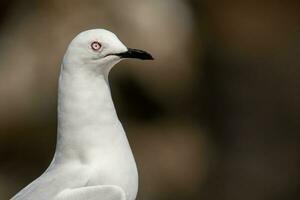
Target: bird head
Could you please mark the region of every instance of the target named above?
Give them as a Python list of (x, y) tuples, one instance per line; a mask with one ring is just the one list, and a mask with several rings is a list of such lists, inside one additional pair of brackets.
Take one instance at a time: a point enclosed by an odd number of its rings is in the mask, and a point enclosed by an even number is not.
[(146, 60), (153, 60), (153, 58), (150, 54), (145, 51), (126, 47), (118, 38), (115, 34), (109, 31), (102, 29), (95, 29), (91, 30), (85, 31), (77, 35), (71, 42), (68, 48), (64, 57), (64, 63), (73, 66), (81, 66), (87, 68), (89, 67), (95, 69), (103, 68), (104, 69), (110, 68), (121, 60), (127, 58), (132, 58)]

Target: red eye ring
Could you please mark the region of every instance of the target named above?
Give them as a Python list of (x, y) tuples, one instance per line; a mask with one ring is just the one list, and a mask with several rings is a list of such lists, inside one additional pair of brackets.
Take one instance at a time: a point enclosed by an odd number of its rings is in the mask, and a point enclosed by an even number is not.
[(98, 51), (101, 47), (102, 45), (98, 42), (96, 41), (91, 44), (91, 48), (95, 51)]

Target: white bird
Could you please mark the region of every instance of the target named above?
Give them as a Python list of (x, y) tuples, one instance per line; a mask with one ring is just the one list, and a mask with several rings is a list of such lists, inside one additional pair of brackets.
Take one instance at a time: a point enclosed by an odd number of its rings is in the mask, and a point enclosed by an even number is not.
[(116, 113), (112, 99), (108, 79), (108, 74), (112, 67), (124, 58), (136, 58), (146, 60), (153, 60), (152, 56), (145, 51), (127, 48), (113, 33), (103, 29), (95, 29), (82, 32), (72, 40), (67, 49), (62, 62), (59, 80), (58, 97), (58, 132), (56, 149), (54, 157), (50, 165), (42, 175), (14, 196), (11, 200), (132, 200), (136, 198), (138, 187), (138, 175), (135, 161), (125, 133)]

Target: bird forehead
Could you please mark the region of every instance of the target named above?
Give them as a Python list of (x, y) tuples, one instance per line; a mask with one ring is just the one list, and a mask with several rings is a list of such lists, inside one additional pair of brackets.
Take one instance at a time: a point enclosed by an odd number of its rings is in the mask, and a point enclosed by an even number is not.
[(118, 41), (118, 39), (115, 34), (111, 32), (104, 29), (95, 29), (91, 30), (85, 31), (79, 34), (75, 39), (75, 41), (82, 42), (89, 42), (96, 41), (110, 43), (117, 41)]

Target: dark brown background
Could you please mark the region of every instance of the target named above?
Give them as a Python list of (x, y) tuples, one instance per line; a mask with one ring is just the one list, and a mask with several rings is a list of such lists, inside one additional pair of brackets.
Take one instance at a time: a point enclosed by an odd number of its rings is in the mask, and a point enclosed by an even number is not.
[(113, 69), (110, 77), (113, 96), (120, 118), (126, 130), (137, 161), (140, 174), (140, 187), (138, 199), (145, 200), (198, 199), (215, 200), (287, 200), (300, 199), (299, 189), (300, 175), (299, 137), (300, 103), (300, 2), (290, 0), (283, 1), (191, 0), (128, 0), (124, 1), (76, 0), (2, 0), (0, 4), (0, 176), (0, 199), (7, 199), (42, 173), (50, 162), (55, 148), (57, 83), (60, 62), (68, 42), (79, 32), (91, 28), (105, 28), (115, 32), (126, 45), (151, 51), (156, 59), (154, 62), (124, 61)]

